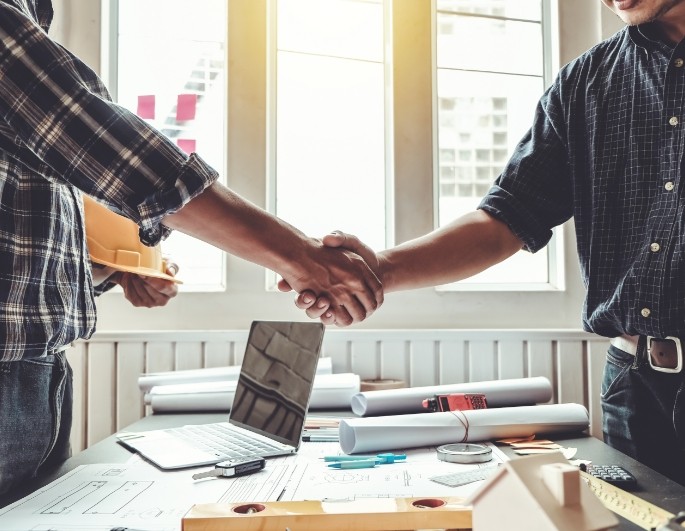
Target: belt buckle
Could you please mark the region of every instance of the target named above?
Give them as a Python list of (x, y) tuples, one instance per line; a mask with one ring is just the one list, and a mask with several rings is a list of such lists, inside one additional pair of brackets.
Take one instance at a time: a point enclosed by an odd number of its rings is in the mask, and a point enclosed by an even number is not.
[[(663, 338), (656, 338), (652, 336), (647, 336), (647, 358), (652, 369), (656, 371), (668, 373), (678, 373), (682, 370), (683, 362), (682, 347), (680, 339), (676, 337), (670, 336)], [(652, 339), (663, 340), (670, 340), (675, 344), (677, 355), (677, 362), (675, 368), (665, 367), (661, 367), (654, 364), (651, 353), (652, 345)]]

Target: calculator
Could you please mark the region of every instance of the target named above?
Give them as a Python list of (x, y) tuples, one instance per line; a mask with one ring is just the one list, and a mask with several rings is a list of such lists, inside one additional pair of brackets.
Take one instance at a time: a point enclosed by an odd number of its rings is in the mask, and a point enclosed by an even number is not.
[(580, 468), (592, 476), (602, 480), (617, 487), (627, 489), (635, 488), (637, 484), (636, 478), (628, 471), (624, 468), (618, 465), (607, 465), (589, 464)]

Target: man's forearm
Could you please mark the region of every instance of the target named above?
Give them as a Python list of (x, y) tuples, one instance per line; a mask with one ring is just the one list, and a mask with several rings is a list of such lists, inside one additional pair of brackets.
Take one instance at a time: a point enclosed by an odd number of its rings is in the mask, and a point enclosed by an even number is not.
[(299, 293), (307, 289), (318, 296), (327, 296), (333, 306), (337, 322), (343, 326), (362, 320), (377, 308), (383, 302), (383, 291), (378, 278), (360, 256), (346, 250), (326, 247), (321, 241), (308, 237), (294, 227), (245, 200), (224, 186), (214, 183), (175, 214), (167, 216), (162, 222), (167, 226), (195, 237), (235, 255), (268, 268), (281, 275), (291, 288)]
[(405, 290), (440, 285), (458, 281), (478, 273), (516, 253), (522, 246), (521, 242), (506, 225), (483, 211), (479, 210), (468, 214), (426, 235), (378, 253), (381, 271), (381, 278), (385, 292)]
[(223, 185), (215, 183), (191, 201), (178, 212), (168, 216), (163, 221), (164, 225), (202, 240), (230, 253), (270, 269), (284, 276), (297, 274), (297, 265), (301, 263), (305, 247), (312, 244), (312, 240), (295, 228), (239, 196)]

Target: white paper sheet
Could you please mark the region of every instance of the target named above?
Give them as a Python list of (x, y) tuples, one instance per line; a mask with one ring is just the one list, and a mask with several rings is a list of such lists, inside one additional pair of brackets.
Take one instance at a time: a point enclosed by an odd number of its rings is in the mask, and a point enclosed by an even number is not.
[(0, 528), (4, 531), (49, 530), (72, 531), (108, 531), (119, 526), (143, 531), (180, 531), (182, 518), (194, 503), (235, 502), (251, 500), (275, 501), (282, 493), (296, 467), (283, 462), (271, 463), (263, 470), (255, 474), (227, 480), (215, 478), (195, 481), (191, 476), (198, 470), (171, 472), (163, 472), (144, 462), (135, 462), (131, 464), (102, 464), (82, 465), (34, 493), (0, 510)]
[[(145, 396), (145, 403), (150, 405), (154, 412), (230, 411), (233, 400), (237, 381), (226, 381), (224, 382), (203, 382), (156, 386), (151, 389)], [(358, 375), (351, 373), (340, 373), (336, 374), (316, 374), (309, 409), (325, 409), (348, 408), (354, 395), (360, 391), (360, 379)]]
[(489, 407), (497, 407), (530, 405), (548, 402), (552, 397), (552, 385), (546, 377), (533, 377), (526, 378), (462, 383), (445, 385), (407, 388), (362, 392), (354, 396), (351, 402), (352, 411), (357, 415), (364, 416), (403, 414), (425, 412), (421, 401), (436, 394), (461, 393), (485, 393)]
[(467, 497), (478, 488), (482, 481), (476, 482), (458, 487), (449, 487), (429, 480), (432, 476), (474, 470), (478, 468), (496, 466), (509, 458), (498, 448), (489, 443), (493, 451), (493, 460), (480, 464), (457, 464), (438, 461), (435, 447), (411, 449), (394, 449), (395, 453), (406, 453), (406, 460), (373, 468), (339, 470), (328, 468), (325, 463), (306, 463), (294, 472), (281, 500), (306, 500), (351, 501), (363, 498), (413, 497), (428, 496), (444, 496)]
[(509, 437), (527, 436), (538, 433), (581, 431), (589, 427), (589, 418), (587, 410), (583, 405), (570, 403), (460, 411), (374, 417), (370, 418), (341, 419), (339, 430), (340, 446), (345, 453), (363, 453), (387, 450), (397, 447), (399, 440), (406, 447), (416, 447), (445, 444), (463, 441), (485, 441)]
[(191, 474), (212, 467), (180, 471), (160, 471), (136, 456), (128, 463), (82, 465), (34, 493), (0, 510), (0, 530), (5, 531), (108, 531), (117, 527), (146, 531), (180, 531), (182, 518), (194, 503), (215, 503), (266, 502), (279, 500), (353, 500), (361, 498), (377, 498), (431, 496), (469, 496), (482, 482), (452, 488), (430, 481), (429, 477), (494, 465), (508, 459), (499, 449), (493, 446), (493, 458), (490, 462), (477, 465), (463, 465), (438, 461), (435, 448), (394, 449), (395, 453), (407, 453), (406, 461), (383, 465), (368, 469), (336, 470), (329, 468), (322, 457), (343, 453), (338, 443), (303, 443), (297, 454), (267, 460), (266, 469), (254, 474), (235, 478), (212, 478), (194, 481)]
[[(239, 377), (241, 366), (233, 366), (162, 372), (142, 374), (138, 379), (138, 386), (143, 393), (148, 393), (155, 386), (198, 383), (205, 382), (221, 382), (236, 381)], [(318, 361), (316, 374), (332, 374), (332, 358), (328, 357), (323, 357)]]

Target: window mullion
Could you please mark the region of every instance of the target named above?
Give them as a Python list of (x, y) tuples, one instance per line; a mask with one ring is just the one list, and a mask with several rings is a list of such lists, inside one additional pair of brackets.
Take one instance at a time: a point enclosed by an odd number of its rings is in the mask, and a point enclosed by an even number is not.
[(433, 92), (434, 72), (433, 33), (433, 1), (393, 0), (392, 5), (392, 101), (393, 117), (392, 124), (394, 155), (395, 243), (400, 243), (419, 236), (433, 230), (435, 226), (434, 161), (434, 97)]

